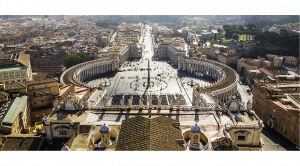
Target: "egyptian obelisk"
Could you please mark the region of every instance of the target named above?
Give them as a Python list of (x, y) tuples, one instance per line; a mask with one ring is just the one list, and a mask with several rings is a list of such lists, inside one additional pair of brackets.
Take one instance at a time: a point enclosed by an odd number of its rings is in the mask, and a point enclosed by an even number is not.
[(149, 88), (150, 84), (150, 62), (148, 58), (148, 72), (147, 85)]

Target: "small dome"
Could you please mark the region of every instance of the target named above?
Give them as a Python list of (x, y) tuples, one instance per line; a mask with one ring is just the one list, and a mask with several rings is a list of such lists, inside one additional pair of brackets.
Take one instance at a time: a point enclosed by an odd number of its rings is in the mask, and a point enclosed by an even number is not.
[(201, 133), (201, 130), (199, 126), (198, 127), (196, 123), (195, 125), (191, 127), (191, 132), (194, 133)]
[(101, 125), (100, 132), (102, 133), (106, 133), (110, 131), (110, 129), (109, 125), (105, 125), (105, 123), (102, 127)]
[(66, 145), (64, 145), (61, 149), (61, 151), (69, 151), (70, 150), (68, 146)]

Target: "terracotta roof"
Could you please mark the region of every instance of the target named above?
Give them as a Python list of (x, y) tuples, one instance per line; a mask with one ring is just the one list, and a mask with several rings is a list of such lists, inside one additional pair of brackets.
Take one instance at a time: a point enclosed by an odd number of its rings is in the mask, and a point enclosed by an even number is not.
[(40, 146), (42, 143), (44, 139), (45, 138), (37, 137), (10, 137), (4, 138), (6, 137), (1, 137), (0, 140), (1, 151), (24, 151), (39, 150)]
[(30, 65), (30, 54), (20, 54), (18, 59), (18, 63), (19, 62), (23, 65), (27, 67), (31, 66)]
[(9, 94), (3, 91), (0, 91), (0, 95), (4, 97), (8, 97), (9, 95)]
[(184, 147), (176, 143), (177, 140), (184, 140), (181, 133), (181, 129), (174, 127), (173, 123), (178, 123), (178, 121), (162, 116), (152, 119), (146, 118), (139, 116), (133, 118), (127, 119), (122, 121), (122, 123), (118, 140), (116, 147), (116, 151), (139, 151), (143, 150), (148, 151), (185, 151)]
[(5, 83), (5, 90), (13, 90), (26, 89), (27, 87), (27, 85), (22, 82), (16, 82), (12, 83)]

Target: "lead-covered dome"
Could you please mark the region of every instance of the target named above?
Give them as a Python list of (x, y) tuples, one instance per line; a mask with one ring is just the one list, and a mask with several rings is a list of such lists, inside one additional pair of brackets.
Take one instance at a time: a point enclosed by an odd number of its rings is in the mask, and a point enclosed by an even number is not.
[(191, 127), (191, 132), (194, 133), (201, 133), (201, 130), (199, 126), (198, 127), (196, 123), (195, 125)]
[(109, 125), (105, 125), (105, 124), (101, 126), (100, 131), (102, 133), (106, 133), (110, 131), (110, 129)]

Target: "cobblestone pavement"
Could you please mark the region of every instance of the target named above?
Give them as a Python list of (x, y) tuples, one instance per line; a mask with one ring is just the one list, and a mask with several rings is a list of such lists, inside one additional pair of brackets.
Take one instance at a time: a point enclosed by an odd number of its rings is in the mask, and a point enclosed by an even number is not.
[(262, 131), (261, 138), (262, 139), (264, 143), (263, 148), (264, 151), (288, 151), (295, 150), (295, 145), (289, 141), (289, 140), (285, 138), (280, 134), (276, 131), (265, 124), (264, 124), (265, 126)]

